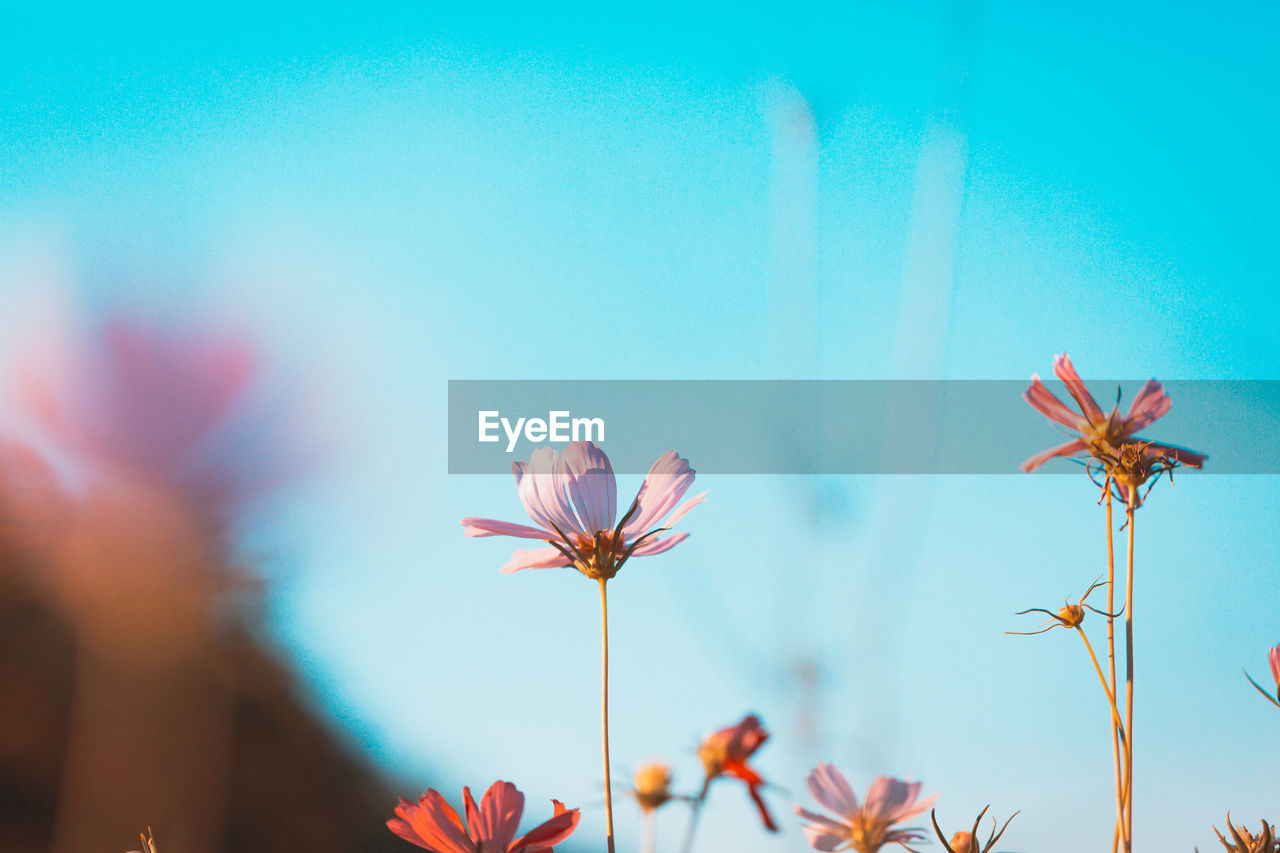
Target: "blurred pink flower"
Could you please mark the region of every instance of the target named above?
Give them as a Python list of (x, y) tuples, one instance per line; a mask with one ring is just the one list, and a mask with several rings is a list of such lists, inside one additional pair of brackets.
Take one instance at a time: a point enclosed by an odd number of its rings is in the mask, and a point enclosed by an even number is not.
[(707, 786), (713, 780), (723, 775), (738, 779), (747, 785), (748, 793), (758, 810), (765, 828), (774, 833), (779, 830), (760, 792), (765, 785), (765, 779), (746, 763), (769, 737), (758, 716), (750, 714), (737, 724), (719, 730), (707, 736), (697, 752), (704, 766)]
[(219, 519), (240, 502), (279, 483), (298, 462), (284, 449), (297, 446), (280, 433), (277, 413), (255, 410), (251, 404), (260, 369), (254, 350), (235, 335), (198, 328), (166, 327), (118, 314), (105, 320), (93, 334), (76, 337), (61, 329), (47, 329), (29, 348), (16, 376), (18, 401), (32, 416), (52, 445), (98, 477), (113, 481), (144, 481), (193, 501)]
[(579, 809), (566, 809), (560, 801), (553, 800), (554, 816), (519, 838), (515, 836), (523, 811), (524, 795), (511, 783), (497, 780), (485, 793), (478, 808), (468, 787), (463, 789), (466, 818), (465, 826), (456, 812), (436, 790), (430, 789), (420, 797), (417, 805), (402, 799), (395, 810), (398, 817), (387, 821), (388, 828), (403, 839), (435, 853), (552, 853), (553, 848), (571, 835), (579, 821)]
[(1280, 644), (1270, 649), (1269, 656), (1269, 660), (1271, 672), (1274, 680), (1277, 686), (1277, 695), (1280, 696)]
[[(1158, 381), (1151, 379), (1133, 400), (1127, 415), (1120, 417), (1117, 403), (1110, 414), (1105, 413), (1093, 398), (1076, 372), (1068, 356), (1063, 354), (1054, 358), (1054, 374), (1064, 383), (1081, 411), (1076, 413), (1053, 395), (1035, 373), (1024, 395), (1026, 401), (1048, 418), (1080, 434), (1077, 438), (1032, 456), (1020, 466), (1025, 473), (1035, 470), (1051, 458), (1086, 453), (1094, 455), (1117, 450), (1121, 445), (1133, 439), (1136, 432), (1146, 427), (1169, 411), (1172, 402)], [(1150, 442), (1146, 446), (1184, 465), (1200, 469), (1207, 457), (1203, 454), (1174, 446)]]
[(467, 536), (502, 535), (548, 541), (550, 548), (518, 549), (500, 571), (508, 573), (523, 569), (573, 566), (590, 578), (612, 578), (629, 557), (662, 554), (688, 537), (687, 533), (659, 536), (706, 496), (706, 491), (674, 508), (694, 480), (695, 472), (675, 451), (668, 451), (653, 464), (629, 510), (617, 524), (617, 486), (608, 456), (593, 442), (573, 442), (561, 453), (549, 446), (536, 449), (527, 462), (513, 462), (512, 467), (520, 499), (536, 527), (490, 519), (470, 517), (461, 520)]
[(882, 776), (873, 782), (865, 800), (861, 805), (845, 778), (833, 765), (821, 763), (808, 775), (807, 786), (816, 800), (839, 816), (833, 819), (796, 807), (797, 813), (811, 823), (804, 830), (811, 847), (821, 851), (830, 851), (850, 847), (860, 853), (874, 853), (883, 845), (921, 840), (926, 836), (917, 829), (892, 829), (894, 825), (909, 819), (929, 809), (937, 798), (936, 794), (917, 802), (922, 785)]

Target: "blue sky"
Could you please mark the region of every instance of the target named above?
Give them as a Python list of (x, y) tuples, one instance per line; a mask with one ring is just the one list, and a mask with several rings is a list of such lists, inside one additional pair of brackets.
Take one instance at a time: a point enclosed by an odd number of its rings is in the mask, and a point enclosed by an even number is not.
[[(414, 790), (512, 778), (533, 796), (598, 802), (596, 591), (570, 572), (498, 576), (509, 544), (461, 537), (461, 516), (521, 517), (510, 479), (445, 475), (445, 382), (458, 378), (1018, 378), (1049, 371), (1054, 353), (1068, 350), (1085, 377), (1280, 378), (1276, 257), (1277, 9), (1257, 4), (1053, 8), (991, 3), (888, 6), (463, 8), (24, 8), (0, 37), (0, 282), (10, 331), (53, 279), (91, 306), (140, 301), (159, 313), (215, 315), (251, 326), (291, 373), (322, 390), (330, 463), (250, 529), (245, 548), (266, 556), (274, 627), (328, 707)], [(922, 778), (949, 824), (966, 824), (987, 801), (998, 816), (1024, 809), (1006, 837), (1010, 851), (1100, 850), (1107, 838), (1109, 758), (1102, 705), (1082, 648), (1064, 631), (1020, 639), (1014, 611), (1077, 597), (1100, 570), (1104, 522), (1084, 479), (1010, 477), (868, 478), (703, 477), (711, 497), (682, 523), (694, 536), (670, 554), (630, 564), (613, 586), (615, 766), (677, 758), (677, 781), (697, 785), (691, 751), (702, 733), (757, 709), (776, 735), (759, 757), (788, 832), (771, 840), (754, 827), (742, 792), (717, 791), (703, 827), (705, 849), (802, 849), (788, 809), (817, 760), (837, 762), (861, 789), (879, 772)], [(1231, 810), (1254, 821), (1274, 805), (1275, 715), (1238, 672), (1265, 676), (1265, 649), (1280, 641), (1276, 483), (1272, 478), (1191, 476), (1160, 490), (1139, 519), (1138, 831), (1144, 848), (1211, 849), (1209, 825)], [(812, 735), (804, 734), (796, 663), (819, 666)], [(634, 845), (638, 825), (623, 807), (619, 835)], [(597, 835), (602, 813), (589, 807), (582, 833)], [(683, 828), (674, 813), (659, 828), (660, 843)]]

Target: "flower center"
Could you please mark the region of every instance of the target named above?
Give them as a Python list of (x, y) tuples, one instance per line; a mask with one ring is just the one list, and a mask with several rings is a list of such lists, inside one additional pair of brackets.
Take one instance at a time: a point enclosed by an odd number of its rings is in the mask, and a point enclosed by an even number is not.
[(616, 574), (618, 562), (624, 550), (624, 538), (621, 534), (615, 538), (614, 531), (606, 529), (589, 536), (583, 533), (575, 534), (573, 543), (576, 554), (575, 567), (592, 579), (611, 578)]

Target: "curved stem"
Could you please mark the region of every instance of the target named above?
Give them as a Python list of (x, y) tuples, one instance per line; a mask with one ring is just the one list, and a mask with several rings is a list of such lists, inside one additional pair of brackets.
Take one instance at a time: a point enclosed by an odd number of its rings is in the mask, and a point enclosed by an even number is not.
[(1112, 711), (1113, 729), (1113, 734), (1118, 733), (1119, 739), (1124, 740), (1123, 724), (1113, 695), (1109, 689), (1097, 658), (1087, 637), (1078, 625), (1077, 630), (1085, 645), (1107, 697)]
[(608, 853), (615, 853), (611, 784), (608, 714), (608, 635), (606, 578), (598, 578), (601, 610), (602, 653), (602, 738), (606, 820), (606, 836)]

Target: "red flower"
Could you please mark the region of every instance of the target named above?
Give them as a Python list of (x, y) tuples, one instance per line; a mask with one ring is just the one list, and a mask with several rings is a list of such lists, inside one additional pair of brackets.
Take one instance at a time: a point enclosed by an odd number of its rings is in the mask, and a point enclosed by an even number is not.
[(721, 729), (707, 736), (697, 752), (706, 772), (706, 785), (722, 775), (738, 779), (746, 783), (749, 795), (757, 806), (766, 829), (775, 833), (778, 829), (759, 791), (766, 783), (762, 776), (745, 762), (762, 746), (769, 736), (756, 715), (747, 715), (739, 724)]
[(398, 817), (387, 821), (388, 828), (403, 839), (435, 853), (552, 853), (553, 846), (565, 840), (576, 829), (580, 810), (567, 808), (554, 799), (554, 816), (521, 837), (514, 837), (524, 808), (524, 795), (511, 783), (497, 780), (485, 793), (478, 808), (468, 787), (463, 789), (467, 826), (436, 790), (430, 789), (420, 797), (417, 805), (402, 799), (395, 810)]

